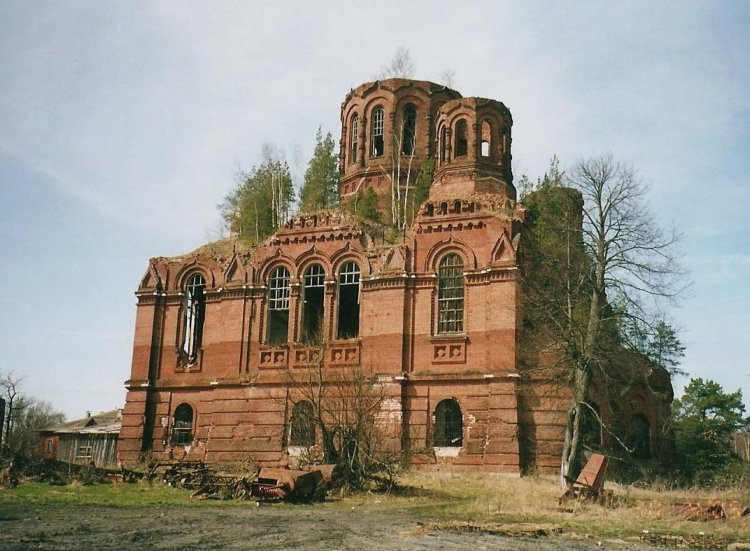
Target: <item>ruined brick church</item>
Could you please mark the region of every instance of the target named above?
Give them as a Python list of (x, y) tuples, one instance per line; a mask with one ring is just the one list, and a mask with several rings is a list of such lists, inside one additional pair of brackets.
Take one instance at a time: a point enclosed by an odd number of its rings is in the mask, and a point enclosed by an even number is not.
[[(392, 244), (369, 233), (362, 223), (343, 211), (298, 215), (266, 241), (251, 247), (237, 237), (208, 245), (184, 256), (152, 258), (136, 292), (137, 310), (132, 365), (118, 448), (120, 459), (131, 462), (149, 454), (158, 458), (179, 455), (207, 461), (253, 461), (268, 465), (283, 463), (293, 448), (315, 444), (294, 434), (295, 416), (303, 402), (295, 398), (289, 373), (302, 373), (315, 363), (330, 372), (358, 368), (377, 374), (384, 396), (380, 418), (392, 447), (411, 452), (417, 463), (516, 472), (529, 468), (544, 472), (559, 470), (568, 398), (566, 389), (534, 383), (532, 360), (524, 354), (523, 307), (519, 266), (527, 209), (517, 201), (511, 172), (512, 114), (500, 101), (468, 96), (432, 82), (392, 79), (364, 84), (348, 93), (341, 108), (340, 195), (344, 204), (372, 188), (384, 205), (390, 194), (393, 174), (404, 184), (428, 158), (436, 163), (428, 200), (419, 207), (413, 222)], [(650, 377), (630, 386), (614, 406), (599, 396), (595, 380), (591, 402), (603, 419), (634, 433), (641, 458), (657, 460), (668, 454), (669, 442), (662, 431), (672, 397), (669, 376), (655, 370)], [(606, 449), (615, 436), (599, 428), (598, 444)], [(319, 335), (323, 345), (310, 346), (312, 335)]]

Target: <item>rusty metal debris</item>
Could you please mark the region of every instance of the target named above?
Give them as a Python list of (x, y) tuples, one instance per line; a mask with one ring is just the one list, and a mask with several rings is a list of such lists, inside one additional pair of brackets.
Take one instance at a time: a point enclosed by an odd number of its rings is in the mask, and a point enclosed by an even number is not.
[(247, 499), (272, 500), (308, 500), (320, 495), (322, 490), (330, 483), (333, 475), (333, 465), (310, 466), (307, 470), (294, 470), (279, 468), (262, 468), (251, 477), (240, 477), (216, 472), (203, 462), (180, 462), (156, 463), (152, 465), (147, 475), (148, 479), (160, 479), (168, 485), (192, 490), (191, 499)]
[(608, 463), (608, 458), (600, 454), (592, 454), (577, 479), (573, 480), (566, 477), (568, 484), (567, 489), (560, 499), (560, 503), (571, 500), (575, 500), (576, 506), (580, 501), (587, 500), (596, 500), (601, 497)]

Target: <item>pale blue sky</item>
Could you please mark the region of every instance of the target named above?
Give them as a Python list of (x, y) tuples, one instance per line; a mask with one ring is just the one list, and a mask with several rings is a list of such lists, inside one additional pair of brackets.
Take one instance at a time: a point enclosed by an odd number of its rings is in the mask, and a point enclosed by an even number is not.
[(688, 350), (683, 367), (694, 376), (710, 377), (750, 398), (750, 369), (745, 355), (750, 334), (750, 221), (750, 109), (750, 2), (367, 2), (260, 2), (6, 1), (0, 3), (0, 278), (0, 369), (25, 376), (25, 391), (51, 402), (70, 416), (121, 406), (130, 366), (135, 309), (134, 292), (151, 256), (179, 254), (193, 249), (215, 234), (219, 219), (216, 206), (233, 186), (235, 173), (258, 162), (263, 141), (282, 146), (298, 172), (303, 172), (319, 124), (339, 138), (339, 106), (348, 89), (372, 78), (400, 46), (410, 47), (418, 78), (437, 80), (446, 68), (455, 72), (455, 87), (464, 94), (500, 99), (512, 111), (514, 171), (536, 176), (545, 170), (553, 153), (567, 166), (582, 157), (607, 151), (635, 166), (652, 188), (648, 199), (662, 226), (674, 223), (684, 232), (685, 263), (695, 283), (671, 316)]

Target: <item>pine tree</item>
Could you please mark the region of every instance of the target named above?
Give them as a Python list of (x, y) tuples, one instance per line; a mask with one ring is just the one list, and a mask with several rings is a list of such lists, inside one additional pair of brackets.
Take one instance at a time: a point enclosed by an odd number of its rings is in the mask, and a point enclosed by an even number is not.
[(338, 207), (338, 159), (335, 153), (335, 143), (330, 133), (323, 137), (320, 126), (316, 135), (316, 143), (313, 155), (309, 162), (308, 167), (305, 173), (304, 183), (300, 193), (300, 212), (311, 212)]

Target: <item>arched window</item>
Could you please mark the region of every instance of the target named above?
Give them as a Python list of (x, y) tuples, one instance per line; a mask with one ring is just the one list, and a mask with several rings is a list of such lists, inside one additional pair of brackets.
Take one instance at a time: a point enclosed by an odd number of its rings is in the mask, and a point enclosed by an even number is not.
[(302, 343), (319, 344), (322, 340), (322, 324), (324, 309), (324, 287), (325, 273), (323, 267), (319, 264), (312, 264), (304, 273), (302, 325)]
[(460, 407), (455, 399), (447, 399), (439, 402), (435, 410), (435, 421), (433, 437), (433, 445), (436, 447), (462, 447), (463, 433), (462, 415)]
[(649, 420), (645, 415), (637, 414), (632, 417), (629, 425), (626, 439), (628, 446), (632, 451), (632, 457), (639, 459), (647, 459), (651, 457), (650, 441), (651, 433)]
[(465, 120), (461, 119), (456, 123), (455, 130), (455, 144), (454, 153), (455, 157), (458, 157), (467, 155), (468, 147), (467, 124)]
[(350, 151), (350, 155), (349, 162), (352, 163), (356, 162), (357, 158), (359, 123), (358, 114), (354, 114), (351, 121), (351, 128)]
[(313, 406), (309, 401), (303, 400), (294, 405), (291, 419), (290, 434), (290, 445), (295, 446), (302, 446), (309, 447), (315, 445), (315, 427), (313, 411)]
[(174, 412), (171, 441), (171, 445), (191, 445), (193, 438), (193, 408), (189, 405), (185, 403), (178, 405)]
[(204, 277), (200, 274), (192, 274), (188, 280), (185, 291), (185, 297), (183, 321), (183, 325), (184, 329), (182, 343), (182, 349), (189, 363), (196, 363), (202, 344), (203, 329), (205, 314), (205, 292), (206, 282)]
[(289, 309), (290, 301), (290, 273), (285, 267), (281, 266), (274, 269), (271, 274), (268, 284), (269, 292), (269, 312), (268, 335), (267, 342), (272, 345), (278, 345), (288, 342)]
[(589, 401), (581, 404), (581, 420), (580, 424), (581, 438), (581, 442), (584, 449), (599, 451), (602, 445), (602, 430), (600, 412), (598, 405), (594, 401)]
[(487, 158), (491, 156), (492, 127), (489, 121), (486, 120), (482, 122), (481, 149), (481, 157)]
[(348, 339), (357, 337), (359, 335), (360, 287), (360, 268), (358, 264), (352, 261), (347, 261), (342, 267), (339, 273), (338, 302), (338, 312), (337, 335), (338, 339)]
[(416, 106), (410, 103), (405, 106), (403, 111), (402, 130), (402, 136), (401, 153), (407, 155), (412, 155), (415, 150), (416, 131), (417, 119), (417, 111)]
[(445, 126), (442, 126), (439, 131), (440, 140), (439, 141), (439, 159), (442, 163), (446, 158), (446, 139), (447, 131)]
[(447, 255), (440, 261), (438, 273), (438, 333), (458, 333), (463, 332), (464, 300), (464, 289), (463, 262), (458, 254), (452, 253)]
[(376, 107), (372, 112), (371, 132), (372, 150), (372, 156), (375, 157), (382, 156), (384, 152), (384, 109), (381, 107)]

